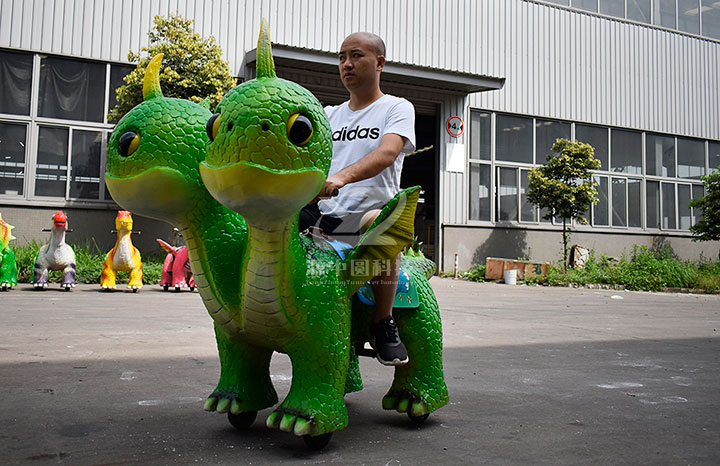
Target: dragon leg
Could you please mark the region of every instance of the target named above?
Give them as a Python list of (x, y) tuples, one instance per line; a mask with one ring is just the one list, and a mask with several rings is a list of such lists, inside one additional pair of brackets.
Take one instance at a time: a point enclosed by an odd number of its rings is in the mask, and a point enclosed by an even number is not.
[(37, 288), (43, 288), (48, 286), (48, 268), (40, 262), (37, 256), (34, 266), (34, 272), (33, 285)]
[(114, 248), (107, 255), (103, 263), (102, 268), (100, 284), (103, 289), (114, 289), (116, 285), (116, 273), (113, 267), (113, 258)]
[(67, 287), (70, 286), (74, 287), (76, 282), (75, 278), (76, 270), (76, 264), (73, 262), (64, 267), (62, 275), (62, 279), (61, 286)]
[(440, 312), (433, 292), (428, 281), (423, 278), (417, 280), (418, 292), (420, 299), (419, 309), (403, 309), (394, 311), (401, 338), (408, 350), (410, 362), (402, 366), (396, 366), (394, 379), (391, 387), (383, 399), (382, 405), (385, 410), (395, 409), (400, 412), (407, 412), (412, 416), (419, 417), (436, 410), (448, 402), (448, 393), (444, 378), (442, 359), (442, 333)]
[(4, 290), (8, 288), (11, 288), (17, 285), (17, 267), (15, 255), (11, 249), (5, 249), (0, 256), (0, 287)]
[(344, 400), (345, 387), (350, 357), (349, 346), (349, 338), (337, 338), (342, 332), (323, 336), (316, 334), (294, 340), (287, 351), (292, 363), (292, 382), (290, 390), (284, 401), (267, 419), (266, 423), (268, 427), (294, 433), (299, 436), (307, 435), (316, 436), (332, 432), (346, 427), (348, 422), (347, 410)]
[(204, 409), (208, 411), (215, 411), (223, 413), (229, 411), (233, 414), (264, 409), (277, 403), (278, 397), (270, 379), (269, 366), (272, 354), (272, 350), (252, 346), (242, 342), (232, 340), (224, 331), (215, 324), (215, 331), (221, 366), (221, 373), (217, 386), (205, 403)]
[(168, 253), (164, 261), (162, 269), (160, 285), (164, 287), (168, 287), (168, 286), (172, 285), (172, 272), (173, 268), (174, 254)]
[(133, 247), (132, 261), (135, 266), (129, 273), (129, 277), (128, 288), (137, 289), (142, 288), (143, 284), (142, 278), (143, 276), (141, 259), (141, 255), (137, 249)]

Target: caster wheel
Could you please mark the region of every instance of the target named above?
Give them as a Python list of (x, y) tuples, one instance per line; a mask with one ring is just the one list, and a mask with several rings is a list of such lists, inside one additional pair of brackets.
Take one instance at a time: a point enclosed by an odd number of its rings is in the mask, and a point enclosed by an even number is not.
[(412, 423), (420, 424), (424, 423), (428, 418), (430, 414), (430, 413), (425, 414), (420, 416), (415, 416), (411, 415), (408, 411), (408, 417), (414, 422)]
[(314, 450), (321, 450), (327, 446), (332, 436), (332, 432), (316, 436), (306, 435), (302, 436), (304, 441), (308, 447)]
[(163, 285), (163, 289), (164, 291), (168, 291), (169, 286), (167, 285)]
[(65, 292), (69, 292), (70, 291), (70, 287), (66, 287), (64, 288)]
[(135, 287), (132, 291), (133, 293), (137, 293), (138, 289), (136, 288)]
[(230, 412), (228, 412), (228, 420), (236, 429), (240, 430), (244, 430), (250, 427), (255, 420), (257, 416), (257, 411), (249, 411), (247, 412), (243, 412), (237, 415)]
[(192, 292), (196, 289), (194, 287), (189, 287), (190, 292)]

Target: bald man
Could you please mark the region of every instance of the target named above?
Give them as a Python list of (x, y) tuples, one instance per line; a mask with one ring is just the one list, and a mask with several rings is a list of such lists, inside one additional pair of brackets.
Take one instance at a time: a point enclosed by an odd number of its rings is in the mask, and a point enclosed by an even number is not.
[[(349, 102), (325, 108), (332, 129), (333, 155), (329, 176), (316, 201), (305, 208), (300, 215), (300, 231), (316, 225), (338, 239), (354, 244), (358, 241), (362, 231), (372, 224), (384, 205), (399, 192), (404, 155), (415, 151), (414, 109), (411, 103), (404, 99), (384, 94), (380, 88), (380, 75), (385, 63), (385, 44), (378, 35), (359, 31), (345, 38), (338, 53), (340, 77), (350, 96)], [(399, 255), (389, 263), (389, 269), (371, 281), (375, 301), (376, 311), (371, 333), (378, 360), (385, 365), (400, 365), (409, 362), (407, 350), (401, 341), (392, 314), (392, 310), (398, 279)]]

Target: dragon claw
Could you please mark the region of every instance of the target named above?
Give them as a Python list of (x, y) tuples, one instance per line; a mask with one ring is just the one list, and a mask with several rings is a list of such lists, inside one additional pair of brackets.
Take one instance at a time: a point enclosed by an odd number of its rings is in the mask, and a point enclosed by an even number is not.
[(411, 397), (401, 397), (386, 395), (382, 401), (382, 408), (385, 410), (395, 410), (401, 413), (408, 413), (414, 417), (419, 417), (431, 413), (427, 403), (419, 399)]

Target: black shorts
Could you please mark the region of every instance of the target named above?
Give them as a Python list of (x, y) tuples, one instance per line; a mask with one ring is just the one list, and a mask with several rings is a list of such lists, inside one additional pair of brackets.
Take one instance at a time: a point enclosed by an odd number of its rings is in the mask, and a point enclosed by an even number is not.
[(342, 217), (337, 217), (329, 215), (323, 215), (320, 211), (317, 203), (307, 206), (302, 209), (299, 218), (299, 231), (302, 232), (313, 226), (320, 228), (325, 234), (333, 236), (337, 240), (353, 245), (357, 244), (362, 234), (360, 230), (363, 213), (352, 214)]

